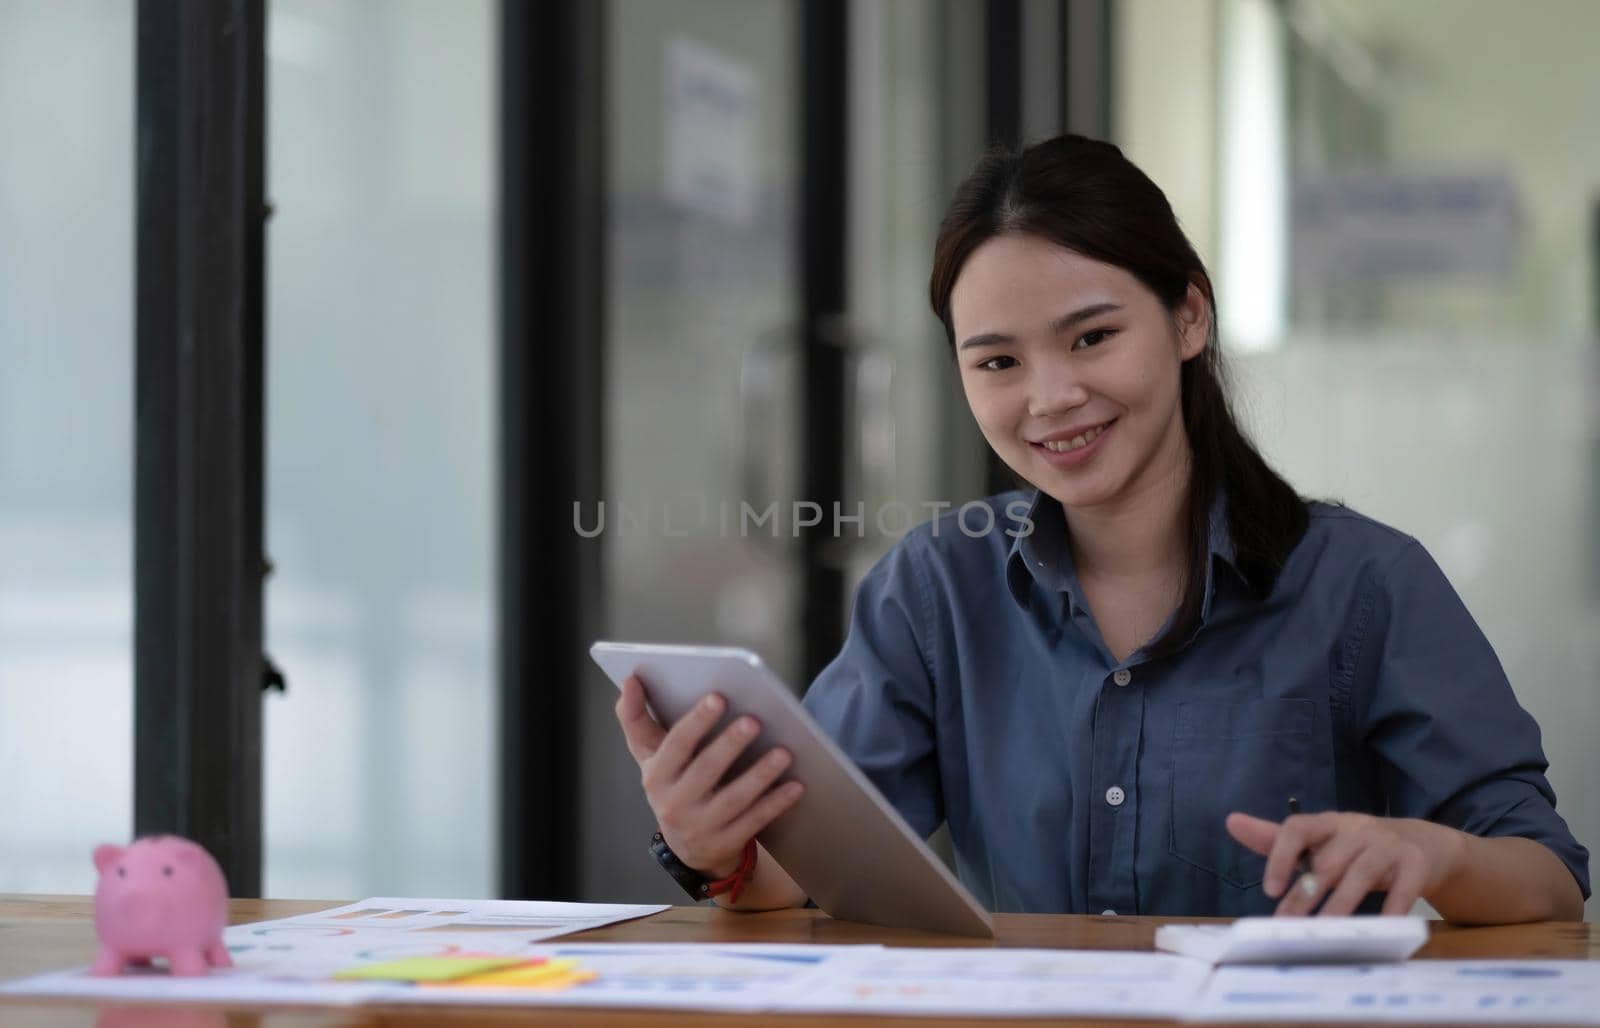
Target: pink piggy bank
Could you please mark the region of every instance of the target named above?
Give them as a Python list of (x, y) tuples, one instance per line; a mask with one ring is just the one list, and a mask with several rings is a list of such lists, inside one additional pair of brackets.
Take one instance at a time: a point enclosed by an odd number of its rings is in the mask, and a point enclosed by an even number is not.
[(220, 866), (200, 845), (178, 836), (154, 836), (136, 840), (126, 848), (108, 844), (97, 847), (93, 858), (100, 875), (94, 902), (95, 926), (101, 949), (89, 973), (98, 976), (118, 975), (126, 964), (145, 965), (154, 957), (165, 957), (172, 975), (203, 976), (210, 967), (233, 966), (221, 937), (227, 918), (228, 889)]

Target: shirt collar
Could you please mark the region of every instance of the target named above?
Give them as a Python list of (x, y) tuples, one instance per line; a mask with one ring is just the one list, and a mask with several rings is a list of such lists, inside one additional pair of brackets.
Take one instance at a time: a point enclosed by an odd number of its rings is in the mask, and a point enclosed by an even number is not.
[[(1021, 529), (1008, 554), (1006, 571), (1007, 583), (1017, 604), (1027, 610), (1035, 584), (1048, 597), (1060, 597), (1064, 604), (1061, 614), (1065, 616), (1085, 607), (1072, 559), (1065, 513), (1060, 503), (1036, 489)], [(1219, 492), (1211, 507), (1205, 593), (1202, 605), (1202, 621), (1209, 619), (1216, 588), (1215, 567), (1218, 559), (1237, 572), (1235, 547), (1228, 528), (1226, 498)]]
[(1018, 536), (1013, 542), (1007, 561), (1007, 580), (1014, 599), (1022, 608), (1028, 608), (1035, 583), (1046, 596), (1065, 599), (1068, 614), (1078, 603), (1079, 588), (1068, 543), (1064, 512), (1060, 504), (1036, 489)]

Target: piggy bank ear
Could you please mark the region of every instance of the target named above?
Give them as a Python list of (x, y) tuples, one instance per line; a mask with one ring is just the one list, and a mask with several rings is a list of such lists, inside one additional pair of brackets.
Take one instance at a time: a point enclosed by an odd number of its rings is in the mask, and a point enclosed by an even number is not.
[(123, 847), (110, 844), (104, 844), (99, 846), (94, 850), (93, 859), (97, 871), (104, 874), (113, 863), (120, 859), (125, 851)]

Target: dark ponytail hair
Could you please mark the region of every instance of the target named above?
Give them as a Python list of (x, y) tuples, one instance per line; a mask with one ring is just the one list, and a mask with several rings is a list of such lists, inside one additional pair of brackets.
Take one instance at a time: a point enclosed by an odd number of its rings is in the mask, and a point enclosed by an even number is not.
[(1225, 389), (1225, 372), (1216, 336), (1215, 297), (1209, 274), (1179, 226), (1163, 192), (1112, 144), (1068, 134), (1016, 151), (994, 150), (984, 156), (956, 193), (937, 234), (929, 298), (954, 348), (949, 296), (965, 262), (984, 241), (1007, 233), (1036, 236), (1084, 256), (1122, 268), (1150, 289), (1169, 311), (1175, 311), (1193, 284), (1211, 307), (1211, 334), (1202, 353), (1184, 362), (1180, 375), (1180, 403), (1193, 458), (1187, 506), (1187, 549), (1190, 554), (1182, 600), (1166, 632), (1146, 649), (1151, 656), (1166, 656), (1182, 647), (1198, 628), (1203, 604), (1209, 549), (1210, 513), (1218, 493), (1226, 495), (1227, 525), (1235, 548), (1235, 564), (1255, 595), (1265, 598), (1308, 523), (1307, 506), (1287, 482), (1274, 472), (1237, 426)]

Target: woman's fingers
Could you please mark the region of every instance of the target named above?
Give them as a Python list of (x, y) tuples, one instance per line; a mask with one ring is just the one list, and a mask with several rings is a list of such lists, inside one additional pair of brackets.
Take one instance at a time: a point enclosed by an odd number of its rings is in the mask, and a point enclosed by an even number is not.
[(657, 818), (670, 846), (686, 863), (716, 878), (719, 861), (734, 866), (745, 844), (796, 802), (803, 790), (793, 781), (772, 788), (774, 782), (792, 762), (788, 752), (780, 748), (771, 751), (727, 785), (709, 794), (691, 794), (684, 788), (676, 797), (656, 807)]
[(1295, 877), (1287, 888), (1275, 913), (1285, 916), (1302, 916), (1310, 914), (1324, 898), (1338, 885), (1351, 863), (1360, 853), (1365, 843), (1358, 834), (1347, 829), (1337, 832), (1311, 856), (1312, 874)]
[(1423, 849), (1397, 833), (1386, 819), (1354, 814), (1322, 815), (1335, 823), (1333, 835), (1317, 847), (1312, 863), (1315, 888), (1302, 890), (1303, 876), (1288, 887), (1275, 913), (1286, 916), (1304, 916), (1316, 911), (1319, 916), (1346, 916), (1356, 911), (1371, 892), (1385, 888), (1388, 894), (1382, 907), (1385, 914), (1407, 914), (1427, 883), (1428, 861)]
[(1320, 916), (1345, 916), (1353, 913), (1370, 892), (1379, 886), (1391, 870), (1392, 858), (1384, 847), (1366, 849), (1353, 861), (1321, 909)]
[(1279, 829), (1278, 823), (1239, 812), (1228, 814), (1225, 823), (1225, 828), (1232, 837), (1242, 845), (1260, 855), (1269, 855)]
[(1429, 869), (1426, 857), (1420, 847), (1410, 847), (1410, 851), (1402, 852), (1398, 870), (1393, 875), (1381, 912), (1386, 915), (1407, 915), (1419, 898), (1426, 883)]
[(736, 719), (700, 750), (684, 769), (673, 789), (686, 799), (695, 800), (706, 797), (715, 791), (733, 763), (759, 734), (760, 726), (754, 718), (747, 715)]
[(666, 734), (665, 730), (651, 715), (647, 707), (642, 683), (637, 676), (629, 676), (623, 683), (615, 711), (631, 756), (641, 765), (655, 754)]
[(790, 781), (771, 789), (730, 824), (722, 835), (731, 843), (738, 846), (751, 839), (794, 805), (802, 798), (805, 790), (800, 782)]
[(1307, 815), (1291, 815), (1281, 823), (1267, 858), (1263, 881), (1263, 889), (1269, 897), (1280, 897), (1295, 876), (1301, 855), (1308, 849), (1314, 849), (1333, 835), (1337, 830), (1339, 814), (1311, 814)]
[(725, 702), (720, 695), (711, 694), (703, 698), (668, 730), (653, 754), (643, 766), (644, 784), (648, 793), (659, 792), (677, 781), (692, 758), (702, 739), (723, 713)]
[(800, 799), (803, 789), (795, 782), (771, 788), (790, 763), (790, 755), (781, 748), (770, 752), (727, 785), (719, 787), (729, 768), (759, 734), (760, 726), (752, 717), (740, 717), (702, 747), (707, 735), (726, 710), (726, 702), (715, 693), (704, 698), (666, 731), (649, 712), (643, 684), (635, 675), (626, 678), (614, 709), (631, 754), (640, 767), (645, 794), (669, 845), (683, 862), (708, 874), (733, 865), (747, 842)]
[(765, 794), (790, 765), (793, 761), (789, 751), (781, 747), (774, 747), (736, 778), (714, 794), (707, 808), (708, 817), (717, 824), (728, 824), (740, 816)]

